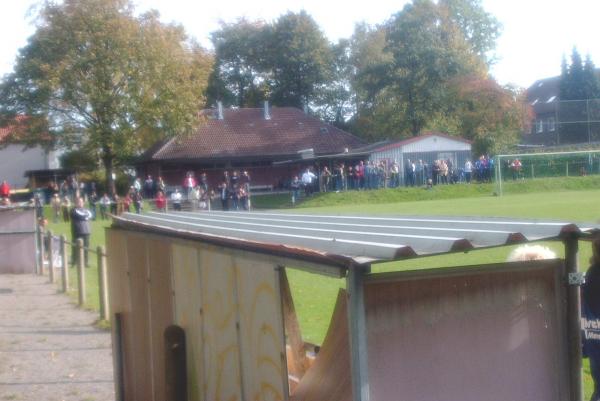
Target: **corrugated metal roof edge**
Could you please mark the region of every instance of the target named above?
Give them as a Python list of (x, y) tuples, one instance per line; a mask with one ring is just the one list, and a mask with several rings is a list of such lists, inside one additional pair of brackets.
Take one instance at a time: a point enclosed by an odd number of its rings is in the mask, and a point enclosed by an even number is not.
[[(350, 257), (303, 248), (286, 245), (260, 242), (244, 239), (220, 236), (206, 233), (200, 233), (158, 225), (144, 223), (128, 219), (121, 217), (113, 216), (113, 226), (124, 228), (131, 228), (141, 231), (151, 233), (164, 233), (172, 235), (179, 238), (186, 239), (201, 240), (210, 244), (221, 246), (226, 245), (237, 249), (265, 254), (281, 256), (287, 258), (340, 268), (346, 270), (355, 266), (368, 265), (377, 261), (365, 258), (357, 259)], [(409, 250), (404, 249), (399, 251), (398, 257), (403, 257), (416, 256), (415, 252), (409, 248)]]

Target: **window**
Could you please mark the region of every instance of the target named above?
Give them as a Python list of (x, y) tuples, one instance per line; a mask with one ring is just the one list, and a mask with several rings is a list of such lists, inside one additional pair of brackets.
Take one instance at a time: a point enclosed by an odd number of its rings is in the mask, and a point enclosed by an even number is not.
[(556, 128), (555, 119), (554, 117), (549, 117), (547, 123), (548, 131), (552, 132), (555, 131)]
[(536, 122), (536, 132), (538, 133), (542, 133), (543, 131), (543, 120), (541, 119), (537, 119)]

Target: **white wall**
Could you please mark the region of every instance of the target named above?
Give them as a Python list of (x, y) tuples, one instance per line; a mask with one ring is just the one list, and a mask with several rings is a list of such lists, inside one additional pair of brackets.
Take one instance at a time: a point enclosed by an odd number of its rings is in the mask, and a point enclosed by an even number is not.
[(441, 136), (433, 135), (410, 143), (403, 146), (403, 152), (406, 153), (427, 152), (440, 151), (471, 151), (471, 144), (461, 141), (455, 140)]
[(28, 170), (36, 170), (52, 168), (59, 168), (58, 161), (54, 151), (49, 155), (42, 149), (38, 147), (24, 150), (23, 145), (18, 145), (14, 144), (0, 150), (0, 181), (7, 180), (12, 189), (24, 188), (27, 184), (27, 179), (23, 174)]

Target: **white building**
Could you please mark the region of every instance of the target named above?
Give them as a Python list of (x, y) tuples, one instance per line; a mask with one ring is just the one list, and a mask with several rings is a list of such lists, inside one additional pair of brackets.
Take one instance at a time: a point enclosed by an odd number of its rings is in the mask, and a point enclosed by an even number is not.
[(43, 147), (39, 146), (28, 148), (21, 144), (16, 143), (8, 144), (6, 143), (12, 131), (11, 127), (0, 128), (0, 182), (6, 180), (13, 189), (25, 188), (28, 182), (25, 172), (31, 170), (59, 169), (60, 165), (59, 157), (62, 152), (56, 151), (46, 151)]

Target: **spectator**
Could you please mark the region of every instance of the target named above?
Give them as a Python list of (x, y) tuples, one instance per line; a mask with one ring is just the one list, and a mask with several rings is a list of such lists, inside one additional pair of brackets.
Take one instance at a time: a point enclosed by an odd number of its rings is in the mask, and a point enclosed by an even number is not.
[(167, 202), (167, 200), (163, 192), (164, 191), (158, 190), (155, 201), (156, 207), (159, 212), (166, 212)]
[(466, 182), (469, 183), (471, 182), (471, 177), (473, 169), (473, 166), (470, 160), (467, 159), (467, 162), (466, 160), (464, 168), (465, 178)]
[(196, 181), (192, 172), (191, 171), (186, 173), (186, 176), (183, 183), (183, 190), (185, 191), (186, 199), (190, 199), (191, 198), (191, 194), (196, 185)]
[(143, 186), (144, 188), (144, 194), (145, 198), (150, 199), (154, 198), (154, 180), (153, 180), (151, 175), (147, 175), (147, 177), (145, 181)]
[(322, 171), (321, 173), (320, 182), (321, 186), (320, 191), (322, 192), (326, 192), (329, 190), (331, 177), (332, 175), (331, 171), (329, 170), (327, 166), (325, 166)]
[(0, 198), (9, 198), (11, 189), (10, 186), (6, 180), (4, 180), (0, 186)]
[(173, 205), (173, 209), (176, 211), (181, 211), (182, 195), (178, 188), (176, 188), (174, 192), (171, 195), (171, 200)]
[(600, 399), (600, 312), (600, 239), (595, 239), (592, 244), (592, 252), (591, 265), (587, 271), (585, 278), (585, 282), (581, 288), (581, 306), (583, 329), (583, 346), (584, 356), (589, 357), (591, 375), (594, 383), (594, 391), (590, 401), (596, 401)]
[(143, 208), (143, 197), (141, 193), (139, 192), (134, 192), (132, 195), (132, 199), (134, 207), (136, 214), (140, 214)]
[(164, 196), (166, 189), (166, 185), (163, 180), (161, 176), (158, 176), (155, 186), (156, 191), (160, 191), (163, 193), (163, 197)]
[(292, 205), (296, 205), (295, 204), (299, 199), (300, 194), (301, 182), (298, 177), (299, 176), (294, 176), (294, 177), (290, 185), (291, 186), (292, 194)]
[(61, 210), (61, 200), (58, 194), (59, 193), (55, 193), (52, 198), (51, 202), (51, 206), (53, 211), (53, 223), (58, 223), (58, 222), (60, 218)]
[(70, 220), (70, 213), (71, 203), (69, 198), (66, 194), (62, 199), (61, 206), (63, 218), (64, 223), (65, 222), (69, 222)]
[(107, 214), (109, 209), (111, 206), (111, 200), (107, 193), (104, 193), (102, 197), (99, 202), (99, 206), (101, 218), (102, 220), (106, 220), (108, 218)]
[[(84, 198), (78, 197), (75, 202), (75, 206), (71, 212), (71, 221), (72, 241), (75, 245), (78, 239), (82, 239), (84, 247), (84, 255), (85, 266), (89, 267), (88, 255), (89, 241), (91, 231), (89, 222), (92, 218), (92, 215), (90, 211), (84, 207)], [(76, 246), (73, 244), (72, 253), (72, 257), (71, 264), (73, 265), (78, 261), (79, 253)]]
[(225, 172), (223, 180), (219, 186), (218, 185), (220, 199), (222, 204), (222, 210), (225, 211), (229, 210), (229, 203), (228, 205), (230, 195), (229, 190), (228, 176), (227, 172)]
[(132, 197), (131, 196), (132, 192), (128, 192), (123, 199), (123, 212), (130, 212), (131, 210), (131, 205), (133, 201)]
[(141, 181), (139, 177), (136, 177), (134, 181), (133, 186), (134, 190), (139, 193), (141, 191), (142, 187)]
[(313, 181), (317, 178), (315, 174), (311, 171), (310, 167), (308, 167), (302, 176), (302, 183), (304, 187), (306, 196), (310, 196), (312, 194), (313, 190)]
[(95, 190), (93, 190), (90, 195), (88, 201), (89, 201), (90, 211), (91, 211), (93, 216), (92, 217), (93, 220), (96, 220), (97, 214), (97, 206), (98, 198), (97, 194)]

